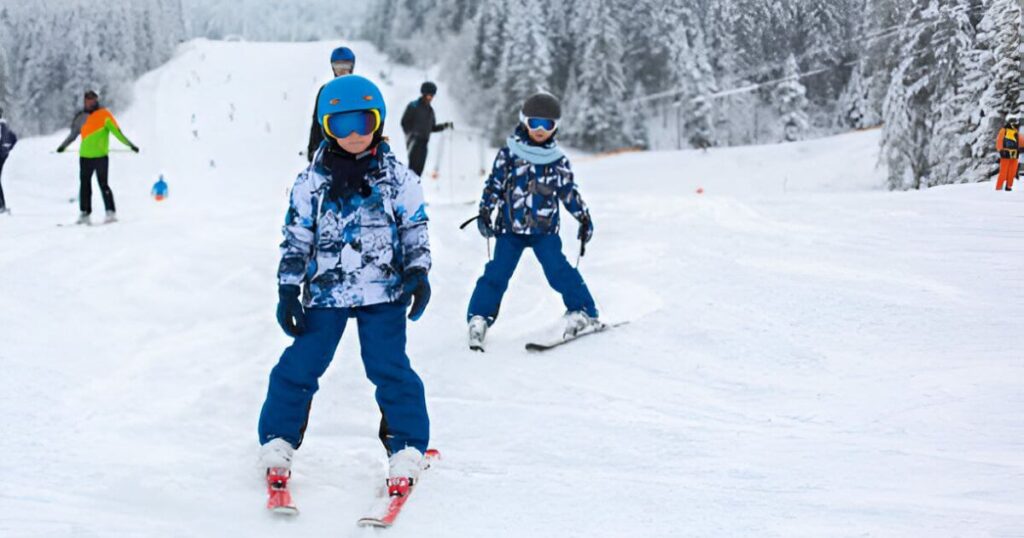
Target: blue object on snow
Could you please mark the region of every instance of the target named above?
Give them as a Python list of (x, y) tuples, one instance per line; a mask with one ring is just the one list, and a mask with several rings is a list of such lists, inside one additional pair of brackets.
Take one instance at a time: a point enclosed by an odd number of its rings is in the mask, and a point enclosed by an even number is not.
[(162, 200), (168, 196), (168, 186), (164, 179), (163, 175), (161, 174), (157, 182), (153, 186), (151, 191), (151, 195), (158, 201)]

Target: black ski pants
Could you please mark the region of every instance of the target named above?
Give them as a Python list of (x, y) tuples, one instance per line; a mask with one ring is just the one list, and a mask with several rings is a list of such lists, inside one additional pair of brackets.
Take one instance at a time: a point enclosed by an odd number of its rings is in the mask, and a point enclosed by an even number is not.
[(409, 150), (409, 168), (421, 177), (424, 168), (427, 155), (428, 140), (424, 140), (418, 137), (411, 143)]
[(92, 175), (96, 175), (106, 211), (111, 212), (116, 211), (112, 192), (108, 184), (109, 157), (96, 158), (80, 158), (80, 189), (79, 200), (81, 212), (88, 215), (92, 212), (91, 198), (92, 194), (91, 183)]

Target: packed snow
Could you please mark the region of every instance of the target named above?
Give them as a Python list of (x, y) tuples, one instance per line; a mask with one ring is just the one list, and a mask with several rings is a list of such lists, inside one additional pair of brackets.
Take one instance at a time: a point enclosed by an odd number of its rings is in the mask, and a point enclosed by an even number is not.
[[(494, 148), (483, 150), (442, 81), (435, 104), (439, 121), (455, 121), (457, 132), (433, 141), (424, 181), (431, 220), (433, 298), (422, 320), (410, 325), (409, 354), (424, 382), (440, 464), (429, 470), (389, 536), (642, 537), (1020, 536), (1024, 527), (1023, 317), (1024, 192), (994, 192), (991, 182), (896, 193), (881, 190), (877, 130), (785, 145), (609, 155), (572, 154), (582, 194), (592, 208), (596, 234), (579, 266), (606, 320), (631, 323), (545, 353), (526, 353), (522, 345), (563, 313), (533, 257), (525, 255), (481, 355), (466, 348), (465, 309), (488, 247), (475, 230), (456, 227), (471, 215)], [(170, 63), (138, 80), (134, 107), (115, 116), (142, 154), (114, 153), (110, 171), (121, 222), (109, 226), (67, 227), (77, 217), (76, 156), (51, 154), (65, 132), (21, 141), (6, 166), (3, 181), (12, 215), (0, 215), (0, 362), (3, 366), (0, 513), (0, 537), (369, 536), (378, 532), (355, 527), (384, 477), (384, 456), (376, 436), (379, 415), (350, 330), (320, 387), (291, 484), (301, 515), (285, 520), (266, 513), (262, 471), (257, 466), (256, 423), (270, 370), (289, 341), (275, 322), (277, 246), (289, 188), (301, 167), (316, 89), (329, 79), (328, 53), (336, 43), (288, 44), (192, 41)], [(360, 57), (356, 71), (380, 81), (389, 105), (387, 131), (400, 158), (405, 155), (397, 118), (429, 73), (391, 65), (364, 43), (351, 43)], [(562, 233), (571, 262), (577, 257), (576, 226), (569, 220)], [(148, 192), (162, 172), (171, 197), (156, 203)]]

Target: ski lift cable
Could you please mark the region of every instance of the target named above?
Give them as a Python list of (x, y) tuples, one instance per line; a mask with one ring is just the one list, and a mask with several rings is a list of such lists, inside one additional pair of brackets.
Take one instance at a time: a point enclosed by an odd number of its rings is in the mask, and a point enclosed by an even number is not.
[[(867, 43), (898, 35), (901, 30), (919, 28), (934, 24), (939, 21), (928, 21), (909, 26), (904, 26), (899, 24), (870, 31), (864, 35), (852, 38), (830, 45), (806, 50), (793, 56), (798, 60), (820, 53), (828, 52), (841, 45), (856, 43)], [(758, 75), (762, 75), (768, 72), (782, 67), (781, 63), (776, 63), (750, 70), (734, 75), (738, 80)], [(984, 10), (985, 6), (979, 3), (979, 5), (969, 6), (966, 11), (972, 13)]]
[[(857, 65), (863, 59), (859, 59), (848, 62), (800, 73), (795, 76), (783, 77), (767, 81), (749, 84), (705, 94), (692, 98), (690, 102), (741, 94), (748, 93), (767, 86), (771, 86), (791, 80), (796, 80), (844, 67)], [(688, 90), (678, 88), (634, 98), (631, 102), (638, 103), (644, 103), (664, 98), (673, 97), (686, 93)], [(935, 24), (939, 21), (930, 21), (909, 27), (896, 27), (896, 32), (891, 32), (887, 29), (883, 29), (886, 33), (879, 33), (875, 37), (866, 39), (877, 39), (898, 34), (900, 30), (908, 28), (920, 28)], [(762, 73), (772, 69), (778, 69), (784, 67), (779, 62), (760, 69)], [(930, 49), (921, 49), (909, 53), (913, 55)], [(816, 51), (806, 51), (799, 56), (803, 56)], [(985, 6), (975, 6), (971, 11)], [(950, 42), (949, 38), (939, 43)]]

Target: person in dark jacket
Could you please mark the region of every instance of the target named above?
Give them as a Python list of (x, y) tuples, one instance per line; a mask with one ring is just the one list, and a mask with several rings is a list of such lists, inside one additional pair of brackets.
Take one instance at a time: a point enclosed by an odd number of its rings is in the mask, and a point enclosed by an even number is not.
[(437, 92), (437, 86), (432, 82), (424, 82), (421, 86), (421, 97), (408, 105), (401, 120), (401, 125), (405, 134), (408, 154), (409, 166), (417, 175), (421, 175), (426, 161), (428, 144), (431, 133), (453, 128), (453, 122), (437, 123), (431, 103)]
[[(333, 73), (335, 78), (353, 73), (356, 58), (353, 51), (347, 47), (338, 47), (332, 51), (330, 62)], [(312, 121), (306, 155), (309, 162), (312, 162), (314, 154), (324, 139), (320, 125), (320, 121), (316, 112), (320, 96), (323, 89), (323, 85), (318, 91), (313, 110)]]
[[(11, 150), (17, 142), (17, 136), (9, 127), (3, 117), (4, 110), (0, 107), (0, 179), (2, 179), (2, 173), (5, 162)], [(0, 214), (7, 212), (6, 204), (1, 183), (0, 184)]]

